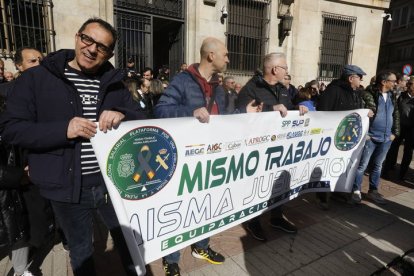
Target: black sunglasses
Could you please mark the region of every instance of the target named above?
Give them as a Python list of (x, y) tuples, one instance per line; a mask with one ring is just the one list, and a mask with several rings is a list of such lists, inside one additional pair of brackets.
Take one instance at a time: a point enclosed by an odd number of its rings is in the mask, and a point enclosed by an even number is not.
[(112, 48), (105, 45), (101, 43), (94, 40), (94, 39), (87, 35), (82, 33), (78, 33), (78, 35), (83, 43), (88, 46), (91, 46), (92, 44), (96, 44), (96, 47), (98, 51), (104, 54), (108, 54), (112, 53)]

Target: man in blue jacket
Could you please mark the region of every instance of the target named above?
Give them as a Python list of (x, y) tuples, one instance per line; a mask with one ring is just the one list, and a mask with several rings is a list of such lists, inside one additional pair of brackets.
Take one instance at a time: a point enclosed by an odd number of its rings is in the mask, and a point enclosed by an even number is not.
[[(198, 119), (201, 123), (209, 123), (210, 114), (225, 114), (225, 106), (224, 93), (217, 92), (216, 87), (219, 85), (217, 73), (223, 72), (226, 66), (229, 62), (228, 56), (228, 52), (223, 42), (215, 38), (206, 38), (203, 42), (200, 51), (201, 60), (199, 64), (198, 63), (190, 65), (188, 69), (175, 76), (173, 80), (162, 95), (158, 103), (155, 107), (154, 111), (157, 118), (194, 117)], [(192, 254), (194, 257), (206, 260), (214, 264), (220, 264), (224, 262), (225, 258), (220, 254), (212, 250), (209, 246), (209, 237), (192, 245)], [(180, 275), (178, 264), (181, 252), (177, 251), (164, 257), (163, 260), (164, 269), (167, 275)], [(245, 108), (249, 112), (255, 112), (259, 110), (261, 106), (253, 106), (253, 101)]]
[(112, 205), (108, 197), (99, 167), (89, 139), (94, 136), (98, 128), (104, 132), (118, 126), (122, 120), (138, 119), (144, 117), (136, 108), (130, 94), (121, 82), (124, 77), (121, 71), (115, 70), (108, 61), (112, 56), (117, 37), (116, 31), (111, 25), (99, 18), (91, 18), (84, 23), (75, 35), (75, 50), (61, 50), (47, 56), (39, 66), (27, 70), (18, 79), (8, 100), (7, 110), (0, 123), (2, 137), (6, 142), (20, 146), (28, 150), (29, 173), (31, 181), (38, 186), (41, 194), (50, 200), (57, 219), (67, 239), (70, 252), (71, 264), (75, 275), (95, 275), (94, 265), (92, 255), (93, 251), (92, 236), (93, 232), (92, 211), (97, 209), (111, 233), (128, 274), (135, 274), (130, 256)]
[(364, 172), (371, 161), (373, 167), (369, 177), (369, 190), (367, 196), (376, 203), (381, 204), (386, 203), (383, 197), (378, 191), (382, 166), (383, 163), (391, 144), (395, 137), (400, 135), (400, 116), (398, 106), (396, 103), (396, 96), (393, 92), (397, 80), (395, 74), (390, 71), (385, 71), (380, 73), (376, 76), (375, 85), (372, 86), (363, 93), (363, 99), (365, 104), (365, 108), (371, 109), (374, 115), (370, 120), (370, 124), (366, 140), (359, 165), (357, 169), (353, 187), (353, 192), (352, 199), (358, 204), (361, 200), (361, 186)]

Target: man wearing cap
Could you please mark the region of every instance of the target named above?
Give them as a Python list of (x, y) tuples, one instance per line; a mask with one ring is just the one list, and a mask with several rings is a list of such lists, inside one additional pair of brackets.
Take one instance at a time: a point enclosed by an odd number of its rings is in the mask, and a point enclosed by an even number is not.
[(390, 71), (386, 71), (379, 73), (376, 77), (375, 84), (368, 90), (363, 93), (363, 99), (365, 103), (364, 107), (373, 111), (374, 115), (370, 120), (370, 124), (365, 144), (355, 178), (354, 182), (352, 199), (357, 203), (361, 201), (361, 185), (364, 172), (369, 164), (373, 166), (369, 176), (369, 190), (367, 195), (369, 199), (379, 204), (385, 204), (384, 198), (378, 191), (381, 171), (383, 162), (394, 138), (400, 134), (400, 115), (398, 105), (396, 102), (396, 97), (393, 91), (397, 81), (396, 75)]
[[(343, 111), (364, 108), (361, 91), (359, 90), (363, 75), (367, 74), (359, 67), (355, 65), (345, 65), (342, 71), (341, 77), (332, 81), (327, 87), (325, 91), (320, 96), (316, 107), (318, 111)], [(325, 210), (329, 209), (328, 201), (329, 193), (316, 193), (320, 201), (320, 207)], [(374, 114), (370, 112), (369, 116)]]
[(332, 81), (327, 87), (320, 97), (317, 107), (317, 111), (337, 111), (350, 110), (354, 109), (363, 108), (363, 103), (361, 97), (361, 93), (359, 90), (362, 79), (362, 77), (367, 74), (359, 67), (355, 65), (345, 65), (342, 71), (341, 77)]

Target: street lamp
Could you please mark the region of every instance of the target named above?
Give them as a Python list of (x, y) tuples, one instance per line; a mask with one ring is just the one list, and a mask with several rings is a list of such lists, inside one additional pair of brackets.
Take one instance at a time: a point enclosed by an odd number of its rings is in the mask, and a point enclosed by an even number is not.
[(279, 46), (282, 46), (283, 42), (286, 37), (290, 35), (290, 32), (292, 28), (293, 18), (293, 17), (288, 11), (288, 13), (281, 17), (281, 19), (279, 25)]

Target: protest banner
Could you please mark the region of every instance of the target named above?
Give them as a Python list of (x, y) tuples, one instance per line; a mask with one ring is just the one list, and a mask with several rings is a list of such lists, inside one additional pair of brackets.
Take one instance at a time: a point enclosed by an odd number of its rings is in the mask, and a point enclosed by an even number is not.
[(334, 112), (310, 112), (302, 116), (296, 111), (289, 111), (288, 117), (282, 118), (278, 112), (271, 112), (217, 116), (211, 116), (209, 124), (201, 124), (194, 118), (159, 119), (123, 122), (118, 129), (104, 133), (100, 132), (91, 140), (113, 203), (134, 260), (142, 272), (144, 263), (148, 263), (200, 240), (230, 228), (307, 192), (328, 191), (350, 192), (369, 123), (366, 110)]

